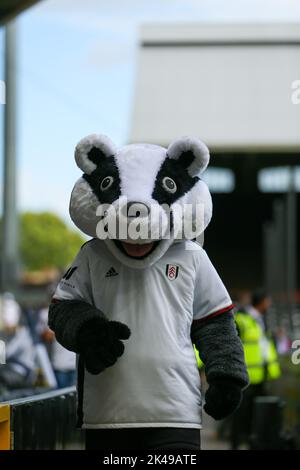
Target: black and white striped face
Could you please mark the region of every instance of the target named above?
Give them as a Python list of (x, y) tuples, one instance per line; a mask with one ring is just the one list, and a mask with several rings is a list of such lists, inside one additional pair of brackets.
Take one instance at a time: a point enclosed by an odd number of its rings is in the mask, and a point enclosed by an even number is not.
[[(196, 206), (200, 204), (202, 217), (200, 232), (208, 225), (211, 215), (211, 199), (207, 187), (199, 176), (208, 164), (209, 156), (207, 147), (200, 140), (187, 137), (175, 141), (166, 149), (159, 146), (147, 144), (133, 144), (117, 149), (107, 137), (99, 135), (91, 135), (80, 141), (76, 148), (75, 155), (76, 163), (84, 173), (82, 178), (76, 183), (71, 196), (70, 207), (71, 218), (79, 228), (90, 236), (103, 238), (115, 255), (125, 262), (131, 260), (129, 264), (143, 267), (150, 264), (160, 257), (177, 238), (194, 238), (194, 229), (192, 235), (190, 229), (182, 230), (189, 220), (192, 230), (200, 213), (196, 211)], [(190, 209), (185, 212), (187, 205)]]

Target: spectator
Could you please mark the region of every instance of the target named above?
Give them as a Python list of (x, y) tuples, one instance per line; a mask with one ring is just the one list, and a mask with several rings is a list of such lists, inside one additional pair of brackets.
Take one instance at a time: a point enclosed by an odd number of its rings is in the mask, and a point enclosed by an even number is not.
[(235, 314), (235, 319), (239, 335), (243, 344), (247, 369), (250, 381), (249, 387), (244, 391), (243, 398), (240, 408), (234, 413), (232, 417), (231, 440), (232, 448), (236, 450), (241, 442), (246, 441), (248, 444), (252, 425), (252, 421), (254, 402), (257, 396), (265, 395), (266, 391), (265, 386), (267, 381), (279, 378), (281, 374), (277, 353), (273, 340), (266, 330), (264, 318), (272, 302), (270, 297), (264, 290), (260, 289), (253, 293), (251, 306), (244, 310), (240, 310)]
[(1, 333), (1, 339), (4, 340), (6, 347), (6, 364), (0, 366), (0, 388), (11, 390), (21, 388), (32, 387), (35, 380), (35, 352), (30, 333), (27, 327), (20, 325), (21, 314), (21, 310), (13, 295), (9, 293), (4, 293), (2, 301), (2, 316), (3, 330)]

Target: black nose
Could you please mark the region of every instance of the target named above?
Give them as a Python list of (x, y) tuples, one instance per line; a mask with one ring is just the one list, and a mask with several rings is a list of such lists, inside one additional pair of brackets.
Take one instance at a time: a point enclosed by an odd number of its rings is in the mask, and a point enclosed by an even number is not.
[(133, 218), (138, 217), (147, 217), (150, 213), (150, 209), (146, 204), (135, 201), (127, 203), (127, 217)]

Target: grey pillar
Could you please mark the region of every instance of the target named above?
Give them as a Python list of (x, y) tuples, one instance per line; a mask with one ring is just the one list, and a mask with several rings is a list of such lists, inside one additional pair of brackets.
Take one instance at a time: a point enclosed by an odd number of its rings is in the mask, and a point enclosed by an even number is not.
[(18, 260), (18, 219), (16, 205), (16, 100), (16, 26), (15, 22), (9, 22), (5, 29), (5, 68), (6, 100), (4, 122), (4, 141), (3, 204), (1, 269), (1, 291), (9, 290), (14, 291), (17, 284)]

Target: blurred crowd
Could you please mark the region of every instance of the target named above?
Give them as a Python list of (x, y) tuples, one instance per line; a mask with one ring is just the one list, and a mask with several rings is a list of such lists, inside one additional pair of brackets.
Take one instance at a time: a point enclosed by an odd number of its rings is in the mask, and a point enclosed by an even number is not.
[(76, 380), (76, 355), (62, 347), (56, 340), (54, 334), (48, 327), (48, 305), (35, 310), (22, 309), (13, 294), (6, 292), (0, 298), (0, 340), (4, 343), (5, 363), (0, 365), (0, 400), (27, 395), (43, 388), (48, 389), (61, 388), (74, 385)]

